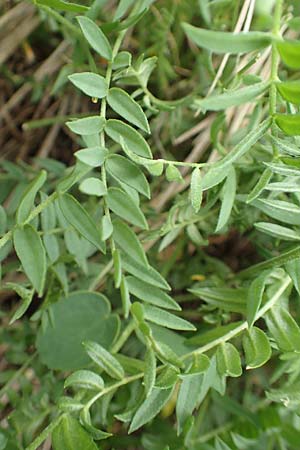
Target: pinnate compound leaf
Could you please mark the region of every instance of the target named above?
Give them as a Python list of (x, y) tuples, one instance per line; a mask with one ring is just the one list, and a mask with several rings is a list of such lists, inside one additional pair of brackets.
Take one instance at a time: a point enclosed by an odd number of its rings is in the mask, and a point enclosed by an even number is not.
[(172, 394), (172, 389), (161, 389), (154, 387), (151, 393), (139, 408), (135, 414), (132, 421), (131, 425), (129, 429), (129, 433), (133, 432), (152, 420), (159, 413), (163, 407), (169, 400)]
[(128, 94), (123, 90), (119, 88), (111, 88), (108, 93), (107, 101), (111, 108), (118, 114), (129, 122), (136, 126), (140, 128), (144, 131), (148, 133), (150, 132), (148, 121), (145, 114), (139, 104)]
[(271, 271), (266, 271), (268, 272), (263, 272), (260, 276), (253, 280), (250, 286), (248, 291), (247, 304), (247, 318), (248, 326), (251, 328), (256, 318), (257, 313), (261, 305), (264, 291), (266, 282), (269, 275)]
[(24, 223), (28, 217), (33, 207), (35, 198), (38, 192), (44, 184), (47, 178), (47, 174), (45, 170), (42, 170), (38, 176), (33, 180), (31, 182), (25, 191), (22, 197), (16, 213), (16, 223), (20, 224)]
[(101, 239), (100, 232), (97, 227), (95, 223), (91, 217), (87, 212), (74, 197), (68, 194), (64, 194), (59, 197), (58, 203), (61, 210), (64, 216), (68, 223), (74, 227), (78, 232), (78, 233), (102, 251), (104, 250), (103, 243)]
[(223, 32), (199, 28), (186, 23), (184, 23), (183, 28), (189, 39), (191, 39), (194, 43), (200, 47), (205, 48), (213, 52), (220, 53), (229, 53), (233, 54), (246, 53), (264, 48), (271, 44), (271, 36), (266, 33), (260, 32), (243, 32), (237, 33)]
[(277, 48), (279, 52), (281, 58), (284, 63), (289, 67), (296, 70), (300, 69), (300, 41), (292, 40), (283, 40), (277, 42)]
[(123, 368), (116, 358), (109, 353), (104, 347), (99, 344), (91, 341), (87, 341), (83, 343), (86, 351), (91, 359), (103, 370), (111, 377), (120, 380), (124, 378), (125, 374)]
[(283, 98), (289, 102), (299, 105), (300, 103), (300, 81), (298, 80), (294, 80), (292, 81), (288, 81), (277, 83), (276, 84), (277, 89)]
[(278, 113), (274, 115), (275, 122), (280, 129), (290, 136), (295, 136), (300, 135), (300, 114), (280, 114)]
[(106, 159), (105, 166), (109, 174), (116, 180), (126, 184), (134, 189), (148, 198), (150, 198), (150, 191), (149, 184), (145, 176), (138, 166), (131, 161), (124, 157), (119, 155), (112, 155)]
[(103, 147), (89, 147), (91, 148), (86, 148), (75, 152), (75, 157), (81, 162), (91, 167), (98, 167), (102, 165), (108, 152), (106, 151), (108, 150)]
[(107, 198), (107, 204), (110, 210), (123, 219), (143, 229), (148, 229), (148, 225), (144, 215), (141, 210), (131, 198), (129, 195), (119, 188), (112, 187), (108, 189)]
[(279, 307), (275, 307), (267, 313), (264, 317), (268, 328), (270, 332), (274, 338), (279, 348), (283, 351), (289, 352), (295, 351), (300, 352), (300, 330), (298, 325), (291, 315), (285, 308)]
[(71, 131), (79, 135), (85, 136), (86, 135), (90, 135), (99, 133), (103, 130), (105, 123), (105, 119), (99, 116), (90, 116), (92, 117), (87, 117), (79, 119), (66, 122), (66, 124)]
[(156, 359), (155, 354), (152, 348), (148, 348), (146, 352), (145, 359), (145, 365), (144, 380), (145, 392), (147, 398), (151, 393), (154, 387), (156, 378)]
[(91, 437), (89, 433), (87, 433), (77, 420), (68, 414), (69, 415), (63, 415), (58, 425), (54, 430), (52, 434), (52, 445), (54, 450), (76, 450), (80, 449), (89, 450), (97, 450), (98, 448)]
[(132, 276), (126, 277), (126, 279), (130, 293), (142, 300), (146, 302), (163, 308), (177, 310), (181, 310), (181, 309), (177, 302), (170, 297), (169, 295), (162, 291), (160, 289)]
[(236, 174), (234, 169), (232, 165), (229, 171), (227, 178), (224, 185), (222, 189), (222, 203), (215, 232), (217, 233), (225, 227), (230, 217), (231, 212), (233, 207), (236, 191)]
[(217, 360), (217, 368), (220, 375), (224, 375), (234, 377), (238, 377), (242, 375), (242, 370), (240, 356), (238, 350), (230, 343), (226, 342), (221, 344), (220, 344), (217, 350), (216, 356)]
[(92, 20), (85, 16), (77, 17), (80, 27), (86, 39), (92, 48), (101, 56), (111, 62), (112, 56), (112, 50), (108, 40), (103, 32)]
[(47, 268), (46, 259), (46, 253), (40, 237), (38, 233), (31, 225), (28, 224), (23, 227), (18, 228), (14, 231), (13, 236), (14, 248), (21, 263), (24, 271), (39, 296), (41, 296), (43, 292), (45, 281)]
[(105, 129), (106, 134), (113, 140), (121, 145), (124, 150), (124, 143), (129, 150), (135, 154), (144, 158), (152, 158), (152, 154), (149, 146), (143, 137), (132, 127), (126, 124), (119, 120), (111, 119), (107, 121)]
[(67, 387), (73, 386), (77, 388), (96, 390), (102, 390), (104, 387), (104, 382), (101, 376), (89, 370), (78, 370), (67, 377), (64, 384), (64, 388), (69, 388)]
[(203, 99), (197, 99), (194, 101), (194, 105), (202, 110), (207, 111), (205, 110), (218, 111), (223, 110), (233, 106), (241, 105), (255, 100), (257, 96), (262, 94), (267, 90), (269, 83), (267, 82), (262, 82), (260, 83), (256, 83), (252, 85), (238, 89), (230, 90), (224, 92), (224, 93), (207, 97)]
[(256, 327), (252, 327), (249, 331), (245, 332), (243, 339), (243, 346), (245, 354), (246, 364), (247, 364), (246, 369), (254, 369), (260, 367), (266, 363), (270, 358), (272, 353), (271, 348), (268, 337), (266, 335), (262, 330)]
[[(125, 254), (130, 256), (137, 264), (148, 267), (148, 262), (144, 251), (135, 233), (123, 222), (119, 220), (113, 220), (113, 237), (117, 245)], [(127, 268), (124, 266), (125, 270)]]
[(97, 74), (90, 72), (84, 72), (80, 73), (74, 73), (68, 77), (71, 82), (79, 89), (85, 94), (93, 98), (99, 98), (99, 99), (103, 98), (107, 95), (108, 89), (106, 80), (101, 76)]
[(195, 168), (192, 173), (191, 179), (190, 192), (191, 203), (194, 210), (197, 213), (200, 209), (202, 201), (203, 194), (202, 189), (202, 176), (199, 168)]
[(185, 331), (194, 331), (196, 328), (192, 324), (185, 320), (175, 315), (156, 307), (147, 304), (143, 305), (144, 315), (145, 319), (158, 325), (164, 326), (167, 328)]

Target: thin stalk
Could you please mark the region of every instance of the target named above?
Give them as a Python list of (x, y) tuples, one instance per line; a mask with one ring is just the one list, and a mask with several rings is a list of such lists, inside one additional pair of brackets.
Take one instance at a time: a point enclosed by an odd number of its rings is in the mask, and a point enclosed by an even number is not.
[(112, 353), (116, 353), (121, 349), (132, 333), (134, 331), (136, 327), (136, 324), (133, 319), (128, 324), (123, 331), (120, 336), (112, 347), (111, 351)]
[(48, 437), (59, 424), (62, 419), (65, 415), (63, 414), (54, 419), (40, 434), (25, 450), (36, 450)]
[(24, 372), (37, 355), (37, 352), (36, 352), (30, 356), (25, 362), (15, 373), (0, 390), (0, 399), (5, 394), (8, 389)]

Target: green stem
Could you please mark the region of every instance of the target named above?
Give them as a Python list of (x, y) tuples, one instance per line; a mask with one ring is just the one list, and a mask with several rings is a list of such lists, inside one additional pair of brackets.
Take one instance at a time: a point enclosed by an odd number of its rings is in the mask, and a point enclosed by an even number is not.
[(27, 450), (36, 450), (48, 437), (58, 425), (62, 419), (62, 418), (66, 415), (62, 414), (52, 421), (40, 434), (29, 446), (24, 449)]
[(19, 226), (22, 226), (29, 223), (54, 201), (56, 200), (58, 196), (58, 192), (54, 192), (44, 201), (40, 203), (37, 207), (35, 207), (29, 215), (27, 219), (21, 224), (17, 224), (9, 231), (5, 234), (4, 234), (0, 240), (0, 250), (11, 238), (12, 240), (13, 233), (15, 229)]
[(31, 363), (37, 355), (37, 352), (36, 352), (30, 356), (25, 362), (15, 373), (5, 385), (1, 388), (0, 393), (0, 399), (6, 392), (11, 385), (23, 374), (26, 369)]
[(135, 330), (136, 326), (134, 320), (131, 320), (125, 328), (118, 339), (113, 346), (111, 350), (112, 353), (116, 353), (121, 349), (132, 333)]

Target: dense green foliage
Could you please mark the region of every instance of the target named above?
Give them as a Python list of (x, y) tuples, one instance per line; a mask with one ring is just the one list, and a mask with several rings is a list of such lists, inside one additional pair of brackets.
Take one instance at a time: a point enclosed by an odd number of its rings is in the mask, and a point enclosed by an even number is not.
[[(52, 96), (64, 96), (67, 89), (91, 99), (89, 114), (65, 118), (66, 126), (78, 145), (70, 166), (49, 157), (19, 164), (3, 160), (0, 178), (0, 253), (2, 288), (18, 294), (9, 311), (2, 309), (1, 340), (5, 348), (6, 369), (0, 374), (1, 415), (0, 450), (36, 449), (47, 443), (55, 450), (133, 449), (174, 450), (299, 449), (300, 435), (299, 357), (300, 349), (299, 306), (300, 284), (300, 113), (300, 47), (297, 2), (278, 0), (268, 1), (208, 0), (157, 1), (149, 0), (96, 0), (79, 4), (57, 0), (35, 0), (35, 5), (44, 20), (43, 32), (51, 34), (51, 28), (72, 45), (72, 56), (53, 82)], [(28, 127), (44, 126), (33, 121)]]

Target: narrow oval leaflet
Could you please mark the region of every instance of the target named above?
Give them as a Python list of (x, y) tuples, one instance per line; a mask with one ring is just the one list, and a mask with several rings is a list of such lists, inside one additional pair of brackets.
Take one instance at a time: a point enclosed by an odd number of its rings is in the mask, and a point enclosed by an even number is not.
[(126, 124), (119, 120), (113, 119), (109, 119), (106, 124), (105, 133), (113, 140), (118, 143), (123, 147), (123, 141), (132, 153), (145, 158), (152, 158), (152, 154), (150, 148), (148, 144), (142, 136), (132, 127)]
[(182, 310), (178, 303), (174, 300), (167, 294), (158, 288), (146, 282), (132, 276), (126, 277), (129, 290), (132, 294), (141, 300), (146, 302), (163, 308), (177, 310)]
[(177, 330), (188, 331), (195, 331), (196, 329), (194, 325), (184, 319), (159, 308), (147, 304), (143, 305), (144, 315), (145, 319), (158, 325), (164, 326), (164, 327)]
[(103, 182), (99, 179), (94, 177), (89, 177), (91, 178), (87, 178), (80, 183), (79, 188), (80, 191), (88, 195), (92, 195), (97, 196), (99, 197), (104, 196), (107, 194), (107, 189)]
[(194, 43), (200, 47), (205, 48), (213, 52), (220, 53), (229, 53), (233, 54), (246, 53), (264, 48), (270, 45), (272, 41), (271, 35), (261, 32), (246, 32), (235, 33), (218, 31), (199, 28), (186, 23), (185, 22), (182, 26), (189, 39), (191, 39)]
[(243, 346), (245, 354), (246, 364), (247, 364), (246, 369), (254, 369), (260, 367), (266, 363), (270, 359), (272, 352), (270, 343), (268, 338), (264, 332), (260, 329), (256, 327), (252, 327), (249, 331), (244, 333), (243, 340)]
[(224, 375), (233, 377), (237, 377), (241, 376), (242, 372), (241, 362), (239, 352), (230, 342), (226, 342), (219, 345), (217, 351), (216, 355), (217, 361), (217, 368), (220, 375)]
[(94, 167), (99, 167), (104, 163), (106, 156), (108, 152), (106, 148), (102, 147), (89, 147), (91, 148), (87, 148), (80, 150), (79, 150), (74, 154), (77, 159), (83, 163), (89, 166)]
[(196, 213), (199, 211), (201, 206), (203, 194), (202, 187), (202, 177), (200, 169), (196, 167), (192, 172), (190, 188), (190, 194), (191, 202), (192, 206)]
[(103, 98), (107, 95), (108, 89), (107, 83), (105, 79), (101, 76), (97, 74), (90, 72), (83, 72), (81, 73), (74, 73), (68, 77), (71, 82), (79, 89), (84, 93), (92, 98), (99, 98), (99, 99)]
[(148, 348), (145, 355), (145, 365), (144, 380), (145, 392), (147, 398), (151, 393), (154, 387), (156, 378), (156, 361), (155, 354), (152, 348)]
[(91, 117), (87, 117), (79, 119), (66, 122), (66, 124), (71, 131), (77, 134), (85, 136), (86, 135), (90, 135), (94, 134), (99, 133), (103, 130), (105, 123), (105, 119), (99, 116), (89, 116)]
[(148, 225), (143, 213), (141, 210), (131, 198), (129, 195), (119, 188), (112, 187), (108, 189), (106, 200), (108, 207), (112, 211), (117, 215), (123, 219), (143, 229), (148, 229)]
[(148, 121), (146, 116), (139, 104), (128, 94), (123, 90), (119, 88), (110, 88), (108, 94), (107, 101), (111, 108), (118, 114), (129, 122), (140, 128), (144, 131), (148, 133), (150, 132)]
[(236, 175), (235, 170), (233, 166), (231, 166), (227, 176), (226, 180), (222, 189), (222, 203), (215, 232), (217, 233), (225, 227), (230, 217), (233, 206), (236, 193)]
[(20, 224), (24, 223), (28, 217), (31, 211), (34, 204), (35, 198), (38, 192), (44, 184), (47, 178), (47, 174), (45, 170), (42, 170), (31, 182), (25, 191), (22, 197), (17, 210), (16, 215), (16, 223)]
[[(120, 220), (113, 220), (113, 237), (117, 245), (125, 254), (133, 259), (139, 265), (148, 267), (148, 263), (146, 255), (140, 242), (135, 234), (125, 223)], [(127, 270), (125, 266), (123, 267)], [(125, 258), (124, 261), (125, 264)]]
[(255, 228), (262, 232), (274, 237), (277, 238), (288, 241), (299, 241), (300, 239), (300, 232), (280, 225), (269, 222), (258, 222), (254, 223)]
[(283, 62), (289, 67), (293, 69), (298, 70), (300, 69), (300, 41), (294, 40), (281, 40), (283, 41), (278, 41), (276, 44), (278, 51)]
[(300, 114), (280, 114), (278, 113), (274, 115), (275, 122), (278, 127), (288, 135), (291, 136), (296, 136), (300, 135)]
[(123, 368), (116, 358), (109, 352), (103, 347), (95, 342), (89, 341), (83, 342), (83, 344), (87, 353), (92, 360), (111, 377), (117, 379), (121, 380), (125, 375)]
[(18, 257), (21, 262), (24, 271), (39, 296), (41, 296), (43, 292), (45, 281), (47, 268), (46, 259), (46, 253), (40, 237), (37, 230), (28, 224), (23, 227), (18, 228), (14, 231), (13, 236), (14, 247)]
[(80, 425), (78, 421), (69, 414), (66, 414), (61, 417), (59, 424), (54, 429), (52, 433), (52, 444), (54, 450), (74, 450), (77, 448), (81, 448), (87, 450), (97, 450), (98, 448), (89, 433)]
[(292, 104), (300, 105), (300, 81), (298, 80), (292, 80), (294, 81), (289, 81), (277, 83), (276, 84), (277, 89), (283, 98), (289, 102), (294, 103)]
[(92, 20), (85, 16), (80, 16), (76, 18), (86, 39), (92, 48), (101, 56), (109, 61), (113, 60), (112, 59), (112, 50), (109, 42), (102, 30)]
[(64, 388), (72, 386), (78, 388), (85, 389), (98, 390), (102, 390), (104, 387), (104, 382), (101, 376), (96, 373), (89, 370), (78, 370), (73, 373), (67, 377), (64, 383)]

